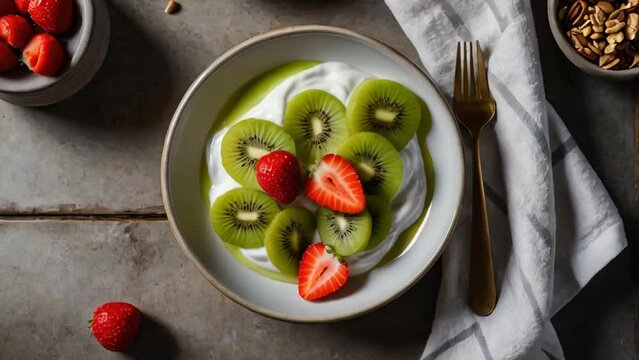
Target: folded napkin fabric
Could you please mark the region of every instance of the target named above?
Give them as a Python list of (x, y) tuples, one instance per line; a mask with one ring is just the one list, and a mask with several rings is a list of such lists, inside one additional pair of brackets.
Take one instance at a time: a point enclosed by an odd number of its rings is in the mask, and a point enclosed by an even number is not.
[[(623, 225), (616, 209), (605, 189), (555, 111), (545, 100), (537, 43), (530, 5), (527, 0), (385, 0), (387, 4), (418, 52), (425, 68), (451, 100), (452, 96), (457, 41), (479, 40), (488, 62), (490, 88), (497, 103), (497, 120), (493, 129), (487, 129), (482, 136), (482, 158), (498, 293), (496, 310), (488, 317), (477, 316), (467, 307), (471, 212), (470, 202), (466, 201), (456, 233), (443, 256), (443, 275), (433, 327), (421, 359), (563, 359), (563, 353), (549, 319), (577, 293), (604, 266), (626, 246)], [(467, 171), (465, 199), (472, 199), (470, 171)], [(467, 169), (471, 168), (467, 152)]]

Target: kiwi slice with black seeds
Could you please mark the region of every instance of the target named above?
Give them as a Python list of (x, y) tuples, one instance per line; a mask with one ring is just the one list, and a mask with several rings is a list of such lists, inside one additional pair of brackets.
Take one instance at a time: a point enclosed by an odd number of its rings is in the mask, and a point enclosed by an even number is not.
[(268, 226), (279, 211), (279, 209), (276, 201), (262, 191), (245, 188), (235, 188), (223, 194), (217, 198), (211, 207), (210, 212), (210, 220), (215, 231), (221, 240), (230, 244), (245, 248), (254, 248), (263, 246), (263, 242), (264, 234)]
[(400, 154), (390, 142), (384, 137), (376, 133), (366, 132), (361, 132), (350, 137), (340, 147), (337, 154), (345, 158), (353, 165), (357, 172), (366, 194), (373, 195), (380, 195), (390, 200), (394, 196), (402, 182), (403, 174), (403, 168)]
[(414, 135), (419, 125), (421, 118), (421, 109), (418, 99), (412, 92), (402, 85), (394, 81), (383, 79), (368, 79), (359, 84), (351, 95), (347, 108), (346, 114), (348, 129), (351, 134), (362, 132), (376, 132), (386, 137), (394, 145), (397, 150), (402, 150), (408, 143)]
[(266, 231), (264, 238), (265, 246), (269, 260), (273, 265), (283, 273), (296, 276), (299, 269), (299, 263), (305, 250), (312, 242), (315, 230), (315, 219), (313, 213), (307, 209), (299, 207), (288, 207), (276, 215)]
[(291, 98), (287, 104), (284, 117), (283, 127), (294, 139), (298, 156), (303, 163), (311, 164), (321, 159), (326, 154), (335, 152), (336, 148), (349, 136), (345, 118), (346, 109), (339, 99), (327, 92), (316, 89), (311, 89), (302, 92)]
[(371, 216), (366, 209), (362, 212), (358, 214), (346, 214), (333, 211), (324, 207), (320, 207), (316, 213), (318, 233), (323, 243), (332, 247), (337, 255), (344, 256), (350, 256), (365, 249), (371, 236), (372, 222)]
[(260, 119), (247, 119), (239, 122), (231, 127), (222, 139), (221, 152), (223, 166), (231, 177), (242, 185), (255, 189), (260, 189), (256, 177), (256, 165), (259, 159), (264, 155), (275, 150), (285, 150), (295, 155), (295, 144), (292, 138), (279, 126), (271, 122)]

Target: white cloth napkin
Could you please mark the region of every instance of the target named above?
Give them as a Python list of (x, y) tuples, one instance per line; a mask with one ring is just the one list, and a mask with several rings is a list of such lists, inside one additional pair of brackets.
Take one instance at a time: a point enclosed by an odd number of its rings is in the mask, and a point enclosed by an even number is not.
[[(474, 315), (467, 305), (467, 298), (471, 203), (466, 202), (456, 234), (443, 256), (443, 275), (435, 319), (422, 359), (564, 359), (563, 353), (549, 319), (564, 305), (604, 266), (627, 245), (622, 223), (615, 207), (598, 177), (578, 148), (559, 117), (545, 99), (532, 11), (527, 0), (386, 0), (387, 4), (418, 52), (425, 67), (450, 98), (452, 92), (457, 41), (479, 40), (488, 59), (489, 85), (497, 103), (498, 119), (493, 129), (487, 129), (482, 136), (482, 157), (498, 292), (498, 304), (492, 315), (484, 317)], [(470, 191), (470, 170), (468, 170), (466, 199), (472, 199)]]

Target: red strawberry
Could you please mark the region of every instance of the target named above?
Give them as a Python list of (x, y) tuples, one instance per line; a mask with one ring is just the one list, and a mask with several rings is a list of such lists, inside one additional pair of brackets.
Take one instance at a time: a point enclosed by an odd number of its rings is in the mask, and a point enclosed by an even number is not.
[(295, 155), (283, 150), (275, 150), (261, 157), (256, 165), (256, 172), (257, 182), (264, 191), (282, 204), (289, 204), (296, 198), (299, 193), (301, 185), (301, 176), (300, 167)]
[(43, 33), (34, 35), (26, 46), (23, 51), (23, 62), (34, 72), (42, 75), (51, 76), (55, 75), (62, 66), (64, 59), (64, 51), (61, 44), (50, 34)]
[(93, 319), (90, 323), (93, 334), (99, 343), (108, 350), (113, 351), (122, 351), (128, 348), (139, 330), (142, 314), (136, 307), (130, 304), (121, 302), (111, 302), (100, 305), (94, 310)]
[(16, 14), (18, 13), (18, 9), (15, 4), (13, 0), (0, 0), (0, 17), (11, 14)]
[(11, 70), (18, 66), (18, 61), (17, 57), (11, 48), (6, 44), (0, 41), (0, 72)]
[(26, 19), (18, 15), (8, 15), (0, 18), (0, 38), (16, 49), (23, 48), (31, 38), (33, 34), (33, 29)]
[(355, 169), (347, 160), (337, 155), (331, 154), (327, 154), (322, 159), (311, 178), (307, 181), (306, 190), (308, 197), (320, 205), (335, 211), (351, 214), (359, 213), (365, 209), (365, 198), (362, 186)]
[(328, 251), (328, 248), (322, 243), (314, 243), (306, 249), (302, 257), (300, 264), (298, 279), (298, 290), (301, 297), (307, 300), (314, 300), (328, 295), (340, 289), (347, 281), (349, 274), (348, 266), (345, 262), (341, 262), (337, 256)]
[(69, 30), (71, 27), (73, 19), (73, 5), (72, 0), (30, 0), (28, 7), (28, 12), (35, 23), (47, 32), (55, 34), (63, 33)]
[(23, 14), (28, 14), (28, 11), (29, 5), (32, 0), (15, 0), (15, 6), (16, 6), (18, 11)]

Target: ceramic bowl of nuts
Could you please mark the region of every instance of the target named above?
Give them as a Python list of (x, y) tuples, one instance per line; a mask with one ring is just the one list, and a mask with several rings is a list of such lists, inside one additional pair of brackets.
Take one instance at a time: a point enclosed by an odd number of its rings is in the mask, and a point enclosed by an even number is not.
[(107, 52), (110, 34), (110, 23), (107, 6), (103, 0), (0, 0), (0, 99), (22, 106), (39, 106), (53, 104), (71, 96), (88, 83), (97, 72), (104, 60)]
[(583, 71), (590, 74), (616, 80), (639, 79), (639, 0), (548, 0), (548, 13), (551, 29), (554, 37), (562, 51), (572, 63)]

